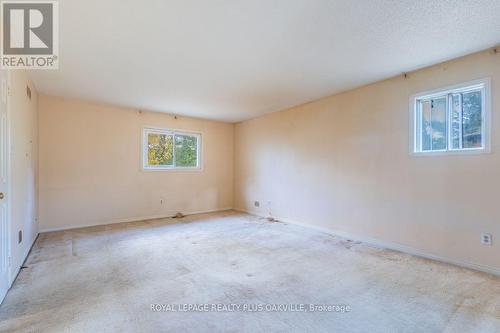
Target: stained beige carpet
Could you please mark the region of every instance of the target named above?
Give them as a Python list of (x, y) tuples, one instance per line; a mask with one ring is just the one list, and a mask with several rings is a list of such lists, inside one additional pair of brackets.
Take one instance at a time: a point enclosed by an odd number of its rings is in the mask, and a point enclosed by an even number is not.
[[(301, 332), (500, 332), (500, 278), (391, 251), (377, 249), (305, 228), (281, 223), (274, 223), (244, 214), (226, 212), (193, 216), (179, 220), (167, 219), (80, 229), (41, 234), (23, 270), (0, 308), (0, 332)], [(224, 312), (174, 312), (184, 304), (227, 306)], [(301, 305), (308, 309), (310, 304), (350, 306), (350, 311), (311, 312), (302, 310)], [(227, 311), (233, 305), (253, 307), (253, 312)], [(151, 304), (163, 305), (166, 311), (152, 312)], [(296, 307), (282, 312), (284, 306)]]

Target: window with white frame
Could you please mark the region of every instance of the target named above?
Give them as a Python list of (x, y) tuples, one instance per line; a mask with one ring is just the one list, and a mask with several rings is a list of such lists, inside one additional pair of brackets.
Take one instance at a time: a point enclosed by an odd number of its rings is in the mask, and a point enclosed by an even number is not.
[(197, 133), (193, 133), (166, 129), (143, 128), (143, 168), (151, 170), (174, 169), (196, 169), (200, 168), (200, 147), (201, 135)]
[(413, 127), (412, 153), (427, 153), (482, 152), (488, 151), (489, 147), (490, 95), (489, 79), (485, 79), (415, 95), (411, 100)]

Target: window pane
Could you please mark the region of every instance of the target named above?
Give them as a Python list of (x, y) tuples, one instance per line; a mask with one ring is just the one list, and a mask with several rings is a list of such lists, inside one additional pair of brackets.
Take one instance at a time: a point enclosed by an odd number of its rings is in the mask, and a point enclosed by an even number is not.
[(176, 167), (197, 167), (198, 163), (197, 158), (198, 158), (197, 147), (197, 137), (188, 135), (181, 135), (177, 134), (175, 137), (175, 149)]
[(490, 96), (486, 96), (489, 88), (488, 81), (468, 84), (443, 89), (438, 92), (434, 91), (427, 94), (421, 94), (411, 100), (415, 102), (414, 127), (415, 131), (413, 144), (416, 153), (421, 152), (458, 152), (463, 150), (476, 149), (480, 150), (486, 148), (484, 143), (489, 142), (485, 128), (485, 123), (490, 115), (485, 115), (484, 102)]
[(431, 119), (432, 135), (431, 150), (442, 150), (446, 149), (446, 113), (447, 97), (441, 97), (431, 100)]
[(451, 113), (452, 111), (451, 118), (452, 123), (451, 125), (451, 129), (452, 149), (461, 149), (460, 138), (461, 140), (461, 113), (462, 107), (461, 98), (461, 94), (452, 94), (452, 108)]
[(463, 148), (478, 148), (482, 147), (482, 114), (481, 110), (482, 108), (481, 104), (482, 102), (481, 95), (481, 91), (475, 91), (462, 94), (463, 116)]
[(173, 139), (172, 135), (163, 134), (155, 133), (148, 133), (148, 166), (173, 166)]
[(430, 105), (430, 101), (420, 101), (421, 111), (421, 151), (427, 151), (431, 150), (431, 132), (432, 134), (431, 124)]

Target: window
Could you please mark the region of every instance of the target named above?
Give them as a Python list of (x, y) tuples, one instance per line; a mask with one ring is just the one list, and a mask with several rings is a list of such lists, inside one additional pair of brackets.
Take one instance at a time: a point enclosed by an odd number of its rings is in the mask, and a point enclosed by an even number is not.
[(412, 127), (411, 152), (419, 154), (459, 153), (474, 152), (489, 152), (490, 86), (489, 78), (416, 95), (411, 98)]
[(171, 169), (199, 169), (200, 165), (200, 144), (201, 134), (162, 129), (145, 128), (143, 131), (143, 168), (152, 170)]

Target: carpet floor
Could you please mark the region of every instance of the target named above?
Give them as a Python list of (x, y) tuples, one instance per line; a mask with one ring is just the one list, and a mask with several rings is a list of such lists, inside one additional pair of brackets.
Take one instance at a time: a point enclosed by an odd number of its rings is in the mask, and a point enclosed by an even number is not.
[(250, 215), (230, 211), (218, 213), (195, 215), (180, 219), (164, 219), (93, 227), (41, 234), (12, 288), (0, 308), (0, 332), (308, 332), (500, 332), (500, 278), (485, 274), (397, 252), (380, 249), (303, 227), (277, 222), (272, 222)]

